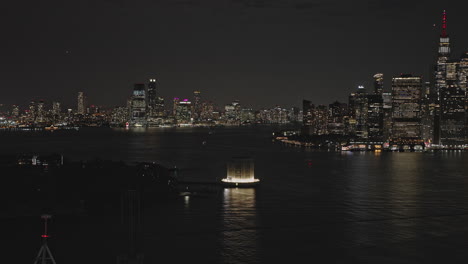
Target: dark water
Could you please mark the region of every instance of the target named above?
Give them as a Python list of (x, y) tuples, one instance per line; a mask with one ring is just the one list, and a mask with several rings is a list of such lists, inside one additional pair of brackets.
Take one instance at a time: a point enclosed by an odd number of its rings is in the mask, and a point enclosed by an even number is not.
[[(255, 158), (256, 174), (262, 181), (259, 189), (225, 189), (208, 197), (190, 197), (168, 202), (147, 201), (143, 219), (145, 263), (275, 263), (279, 262), (300, 263), (464, 263), (468, 257), (468, 153), (458, 152), (414, 153), (346, 153), (305, 150), (272, 143), (270, 137), (273, 127), (255, 128), (220, 128), (209, 134), (209, 129), (168, 129), (134, 130), (84, 129), (78, 132), (5, 134), (0, 135), (0, 154), (26, 152), (61, 153), (76, 160), (97, 157), (131, 162), (138, 161), (158, 161), (169, 166), (177, 165), (185, 179), (216, 180), (225, 175), (225, 162), (232, 156), (249, 155)], [(50, 244), (58, 263), (115, 263), (123, 239), (119, 228), (109, 216), (57, 216), (54, 220), (54, 235)], [(39, 246), (40, 220), (26, 216), (1, 220), (5, 231), (0, 241), (6, 245), (5, 259), (14, 259), (11, 263), (32, 263)]]

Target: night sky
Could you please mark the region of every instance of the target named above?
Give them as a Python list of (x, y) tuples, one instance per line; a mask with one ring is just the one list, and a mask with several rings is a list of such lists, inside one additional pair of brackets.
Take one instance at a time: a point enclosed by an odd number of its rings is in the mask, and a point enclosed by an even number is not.
[(385, 73), (387, 90), (392, 74), (411, 73), (429, 77), (430, 64), (434, 62), (442, 9), (448, 9), (448, 31), (451, 37), (453, 58), (468, 48), (468, 1), (434, 1), (294, 0), (219, 0), (89, 1), (11, 1), (2, 7), (0, 19), (3, 36), (1, 43), (1, 92), (0, 103), (25, 105), (31, 100), (60, 101), (70, 107), (76, 108), (76, 92), (83, 91), (88, 95), (90, 103), (105, 106), (124, 105), (136, 82), (147, 82), (149, 78), (158, 78), (160, 95), (168, 100), (174, 96), (191, 98), (192, 90), (201, 90), (204, 98), (216, 101), (221, 105), (237, 99), (246, 106), (263, 107), (276, 105), (299, 106), (302, 99), (309, 99), (318, 104), (328, 104), (335, 100), (346, 101), (348, 94), (361, 84), (371, 88), (373, 73), (381, 72)]

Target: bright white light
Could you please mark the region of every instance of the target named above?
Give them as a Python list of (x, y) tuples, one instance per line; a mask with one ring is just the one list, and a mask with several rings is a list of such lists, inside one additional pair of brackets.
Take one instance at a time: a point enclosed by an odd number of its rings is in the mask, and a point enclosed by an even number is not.
[(261, 181), (258, 179), (230, 179), (226, 178), (221, 180), (224, 182), (233, 183), (249, 183), (257, 182)]

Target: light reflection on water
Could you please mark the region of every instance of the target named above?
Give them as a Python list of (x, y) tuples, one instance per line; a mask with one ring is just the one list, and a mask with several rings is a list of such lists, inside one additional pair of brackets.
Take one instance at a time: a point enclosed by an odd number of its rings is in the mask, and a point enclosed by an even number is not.
[(254, 188), (225, 188), (223, 193), (222, 232), (222, 257), (226, 262), (235, 263), (244, 263), (248, 259), (250, 263), (254, 263), (258, 261), (257, 248), (258, 250), (258, 219), (256, 211), (256, 193)]

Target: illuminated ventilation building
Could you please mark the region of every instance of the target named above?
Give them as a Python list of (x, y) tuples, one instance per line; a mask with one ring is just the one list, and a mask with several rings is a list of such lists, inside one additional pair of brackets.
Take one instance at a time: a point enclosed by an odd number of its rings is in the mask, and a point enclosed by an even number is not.
[(83, 115), (85, 114), (86, 106), (86, 100), (85, 96), (83, 92), (78, 92), (77, 103), (77, 113)]
[(244, 157), (234, 157), (227, 165), (227, 177), (222, 180), (223, 184), (227, 186), (236, 187), (251, 187), (256, 185), (259, 183), (259, 179), (256, 179), (254, 173), (254, 162), (252, 158)]
[(146, 126), (147, 122), (146, 117), (146, 106), (145, 89), (145, 85), (143, 84), (135, 84), (134, 87), (133, 95), (130, 100), (130, 126), (139, 127)]
[(421, 77), (411, 76), (410, 74), (392, 78), (392, 127), (391, 131), (390, 144), (401, 145), (407, 145), (411, 146), (418, 145), (422, 145), (423, 141), (421, 135), (421, 105), (422, 81)]

